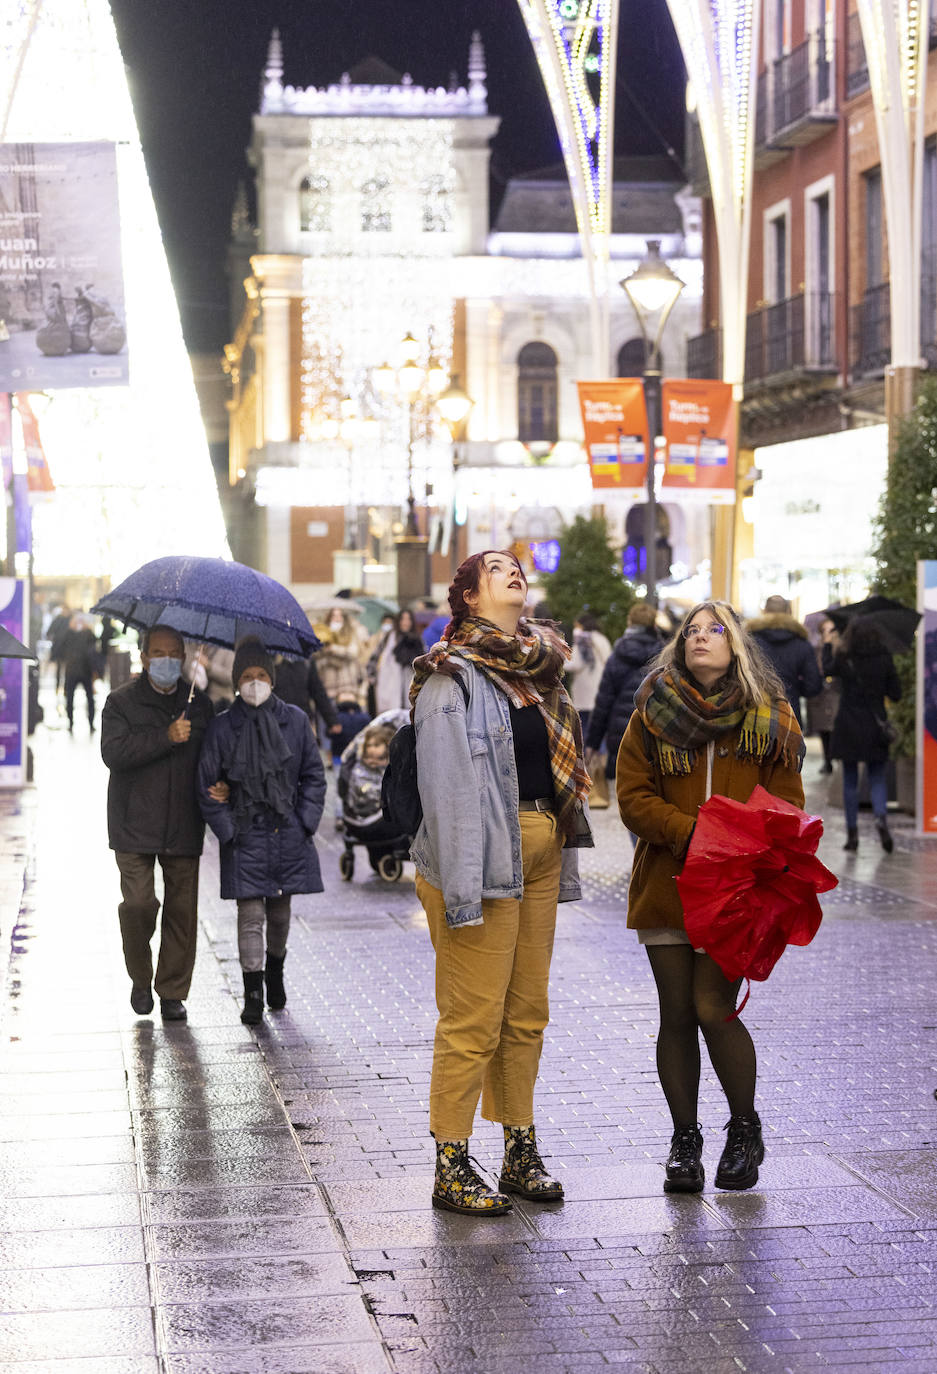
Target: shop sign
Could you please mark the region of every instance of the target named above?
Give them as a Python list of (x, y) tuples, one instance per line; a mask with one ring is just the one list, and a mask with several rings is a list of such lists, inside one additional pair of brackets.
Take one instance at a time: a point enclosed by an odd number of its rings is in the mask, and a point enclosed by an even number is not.
[(736, 500), (736, 455), (737, 433), (736, 408), (730, 384), (713, 380), (669, 379), (662, 382), (662, 424), (665, 443), (665, 467), (663, 486), (671, 498), (679, 492), (687, 497), (709, 503), (730, 504)]
[(116, 156), (114, 143), (0, 144), (0, 392), (128, 384), (128, 366)]
[(641, 379), (614, 379), (606, 381), (578, 382), (578, 387), (585, 439), (593, 487), (639, 493), (643, 492), (646, 483), (648, 440), (648, 428), (643, 386)]

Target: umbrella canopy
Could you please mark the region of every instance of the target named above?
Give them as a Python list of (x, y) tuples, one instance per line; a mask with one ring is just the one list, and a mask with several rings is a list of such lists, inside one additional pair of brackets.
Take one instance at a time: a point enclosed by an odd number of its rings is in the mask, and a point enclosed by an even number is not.
[(911, 650), (916, 629), (921, 617), (917, 611), (896, 600), (879, 595), (873, 595), (857, 603), (828, 608), (825, 613), (842, 633), (853, 618), (861, 616), (878, 630), (885, 646), (890, 653), (903, 653)]
[(0, 658), (18, 658), (36, 661), (36, 655), (11, 634), (5, 627), (0, 626)]
[(237, 562), (193, 556), (169, 556), (144, 564), (92, 607), (95, 613), (107, 615), (141, 631), (160, 623), (176, 630), (186, 639), (231, 648), (245, 635), (256, 635), (270, 652), (304, 658), (321, 644), (302, 609), (289, 591), (273, 579)]
[(357, 599), (338, 597), (324, 597), (307, 602), (304, 607), (305, 612), (330, 612), (334, 610), (340, 610), (352, 614), (361, 614), (362, 608)]
[(693, 947), (705, 949), (732, 982), (741, 977), (764, 981), (788, 944), (807, 945), (815, 935), (823, 916), (816, 895), (834, 888), (839, 880), (814, 856), (823, 828), (821, 820), (776, 797), (758, 785), (746, 804), (715, 795), (702, 805), (682, 873), (676, 879), (684, 911), (685, 929)]

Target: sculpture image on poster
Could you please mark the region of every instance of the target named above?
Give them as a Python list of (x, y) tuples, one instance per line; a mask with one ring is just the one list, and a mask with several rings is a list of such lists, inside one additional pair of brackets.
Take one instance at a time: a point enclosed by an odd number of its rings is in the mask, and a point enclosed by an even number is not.
[[(0, 658), (0, 788), (22, 786), (25, 781), (26, 743), (26, 709), (27, 703), (26, 680), (27, 669), (22, 658)], [(19, 640), (24, 638), (27, 612), (24, 581), (2, 576), (0, 580), (0, 624)]]
[(64, 144), (0, 144), (0, 392), (127, 384), (128, 366), (115, 146), (109, 143), (72, 143)]

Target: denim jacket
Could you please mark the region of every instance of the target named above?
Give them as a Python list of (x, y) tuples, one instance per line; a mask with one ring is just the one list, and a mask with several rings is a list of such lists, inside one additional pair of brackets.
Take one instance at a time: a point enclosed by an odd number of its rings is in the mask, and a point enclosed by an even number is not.
[[(481, 925), (483, 898), (520, 899), (524, 892), (517, 776), (508, 699), (480, 672), (465, 660), (458, 667), (470, 692), (467, 705), (457, 683), (439, 671), (428, 679), (420, 691), (414, 714), (419, 789), (424, 815), (412, 845), (411, 857), (423, 878), (443, 892), (449, 926)], [(585, 807), (578, 817), (576, 834), (565, 841), (558, 901), (573, 901), (581, 898), (577, 849), (594, 845)]]

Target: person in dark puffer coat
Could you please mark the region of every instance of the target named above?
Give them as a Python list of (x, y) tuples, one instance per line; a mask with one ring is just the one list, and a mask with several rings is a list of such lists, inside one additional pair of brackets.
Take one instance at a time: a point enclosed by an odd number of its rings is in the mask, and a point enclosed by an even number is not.
[(809, 641), (807, 629), (791, 615), (791, 603), (779, 594), (767, 598), (762, 616), (748, 620), (746, 630), (752, 634), (759, 647), (782, 681), (786, 695), (797, 720), (801, 724), (800, 699), (817, 697), (824, 687), (815, 652)]
[(607, 750), (605, 770), (607, 778), (614, 778), (619, 747), (634, 709), (634, 692), (646, 676), (647, 664), (663, 647), (663, 641), (656, 631), (656, 612), (653, 606), (642, 602), (634, 605), (629, 612), (627, 630), (614, 644), (611, 655), (605, 665), (589, 720), (585, 740), (588, 758), (601, 750), (604, 739)]
[(276, 669), (271, 657), (257, 639), (244, 639), (238, 644), (231, 676), (239, 694), (230, 709), (210, 721), (199, 762), (198, 789), (200, 811), (220, 841), (221, 897), (237, 900), (239, 955), (243, 974), (245, 1001), (241, 1021), (257, 1025), (263, 1017), (265, 979), (268, 1005), (276, 1011), (287, 1003), (282, 977), (289, 929), (291, 895), (323, 891), (318, 858), (312, 838), (321, 820), (326, 791), (325, 773), (306, 713), (272, 695)]

